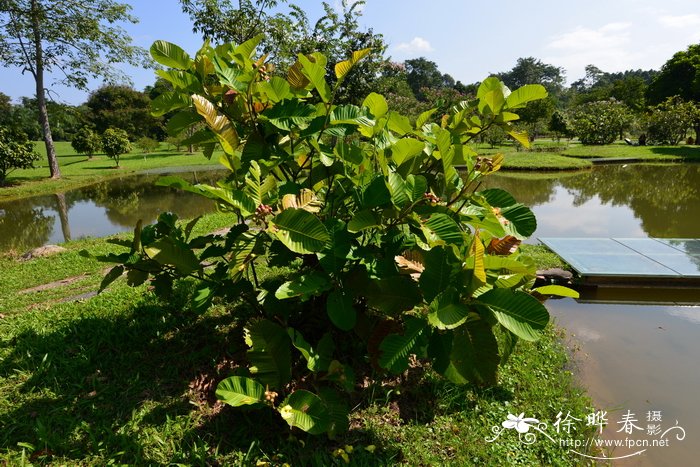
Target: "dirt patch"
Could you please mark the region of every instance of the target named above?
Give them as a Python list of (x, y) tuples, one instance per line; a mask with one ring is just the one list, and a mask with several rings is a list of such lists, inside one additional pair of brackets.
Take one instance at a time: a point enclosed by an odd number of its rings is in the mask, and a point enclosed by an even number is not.
[(18, 291), (18, 294), (25, 294), (42, 291), (49, 290), (68, 285), (83, 279), (89, 275), (87, 274), (83, 274), (81, 275), (75, 276), (59, 280), (29, 288)]

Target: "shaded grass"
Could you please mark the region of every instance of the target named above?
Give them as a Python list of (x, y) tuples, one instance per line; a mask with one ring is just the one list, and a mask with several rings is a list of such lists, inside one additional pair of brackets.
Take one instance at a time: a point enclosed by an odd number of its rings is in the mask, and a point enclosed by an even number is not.
[[(429, 371), (371, 383), (351, 420), (353, 430), (335, 440), (289, 432), (281, 418), (269, 410), (249, 411), (216, 405), (211, 397), (216, 382), (230, 375), (245, 350), (240, 329), (249, 312), (240, 305), (217, 303), (201, 316), (189, 310), (190, 282), (181, 283), (170, 303), (159, 302), (145, 287), (129, 288), (121, 278), (101, 295), (85, 301), (46, 304), (63, 296), (59, 289), (18, 296), (17, 291), (66, 277), (84, 274), (65, 295), (98, 285), (105, 264), (77, 255), (82, 247), (100, 255), (119, 248), (96, 238), (67, 243), (68, 253), (21, 263), (10, 257), (1, 258), (0, 309), (4, 316), (0, 321), (0, 427), (0, 459), (13, 464), (28, 460), (35, 464), (98, 465), (112, 464), (255, 465), (258, 461), (278, 465), (345, 465), (334, 453), (339, 447), (347, 451), (352, 465), (575, 465), (580, 463), (566, 449), (542, 440), (531, 446), (522, 444), (512, 429), (492, 444), (485, 440), (509, 413), (530, 415), (552, 423), (560, 409), (578, 414), (589, 413), (590, 401), (574, 384), (565, 348), (551, 326), (537, 343), (522, 342), (500, 373), (498, 387), (480, 388), (450, 384)], [(229, 217), (219, 214), (205, 216), (196, 228), (199, 234), (230, 224)], [(260, 275), (275, 274), (269, 268)]]
[(91, 159), (75, 153), (69, 142), (55, 142), (57, 154), (62, 176), (61, 180), (50, 180), (44, 143), (36, 143), (36, 149), (42, 156), (33, 169), (24, 169), (11, 172), (7, 179), (7, 186), (0, 187), (0, 200), (5, 200), (28, 196), (65, 191), (69, 189), (114, 177), (122, 176), (127, 173), (141, 172), (156, 169), (186, 167), (209, 167), (222, 168), (216, 164), (218, 156), (214, 155), (210, 161), (199, 152), (188, 154), (171, 150), (163, 142), (157, 151), (147, 154), (134, 151), (120, 157), (120, 168), (116, 169), (113, 161), (104, 155), (98, 155)]

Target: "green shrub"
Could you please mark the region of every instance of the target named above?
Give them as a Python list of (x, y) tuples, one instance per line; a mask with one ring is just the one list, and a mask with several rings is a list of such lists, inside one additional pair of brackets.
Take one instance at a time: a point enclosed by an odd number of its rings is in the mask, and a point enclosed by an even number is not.
[(628, 128), (632, 121), (632, 116), (627, 107), (623, 104), (613, 99), (608, 100), (591, 102), (580, 105), (571, 112), (570, 124), (571, 130), (579, 139), (583, 144), (598, 145), (610, 144), (618, 138), (624, 130)]
[[(239, 311), (249, 352), (234, 375), (218, 384), (217, 397), (231, 406), (273, 407), (289, 425), (314, 434), (334, 434), (347, 428), (350, 393), (363, 390), (362, 381), (400, 374), (416, 361), (458, 384), (494, 385), (498, 364), (508, 358), (518, 339), (536, 340), (550, 318), (542, 303), (529, 293), (535, 279), (535, 264), (517, 251), (520, 241), (534, 232), (537, 223), (532, 212), (501, 189), (478, 190), (482, 179), (500, 168), (504, 156), (480, 157), (466, 143), (495, 126), (528, 146), (527, 136), (513, 130), (514, 111), (547, 95), (542, 85), (529, 85), (512, 92), (494, 77), (482, 81), (475, 100), (457, 103), (437, 124), (431, 122), (435, 109), (422, 113), (415, 122), (389, 109), (385, 97), (372, 92), (360, 105), (333, 105), (333, 96), (355, 63), (370, 52), (362, 49), (334, 67), (337, 83), (332, 89), (325, 79), (327, 59), (319, 53), (301, 56), (284, 77), (268, 75), (263, 59), (253, 60), (257, 38), (240, 45), (204, 46), (193, 59), (176, 45), (158, 40), (150, 50), (155, 60), (173, 69), (158, 73), (170, 81), (174, 89), (153, 101), (155, 114), (177, 111), (168, 127), (185, 131), (203, 120), (207, 126), (195, 136), (209, 157), (218, 143), (225, 153), (220, 159), (231, 174), (215, 186), (194, 184), (169, 175), (158, 182), (216, 200), (220, 210), (236, 213), (239, 221), (227, 233), (191, 237), (194, 221), (182, 226), (171, 213), (162, 213), (155, 225), (136, 227), (133, 241), (123, 243), (129, 251), (99, 259), (120, 263), (105, 276), (102, 289), (126, 272), (127, 283), (137, 286), (150, 279), (156, 293), (166, 298), (178, 278), (197, 278), (198, 284), (192, 298), (192, 309), (203, 311), (213, 302), (246, 303), (249, 311)], [(285, 278), (262, 272), (262, 267), (291, 271)], [(557, 287), (540, 291), (546, 293), (567, 291)], [(454, 166), (465, 165), (465, 173), (459, 173)]]
[(654, 144), (671, 145), (677, 145), (680, 141), (684, 140), (688, 131), (692, 127), (698, 111), (696, 105), (692, 102), (685, 102), (677, 97), (672, 97), (652, 109), (648, 117), (647, 130), (649, 142)]
[(117, 168), (119, 165), (120, 156), (131, 151), (131, 145), (127, 133), (121, 129), (109, 128), (102, 134), (102, 145), (104, 150), (108, 157), (114, 159)]
[(79, 129), (73, 137), (71, 141), (71, 145), (76, 152), (80, 154), (84, 154), (91, 158), (97, 153), (102, 150), (102, 142), (100, 136), (94, 132), (91, 128), (84, 126)]
[(15, 169), (23, 169), (33, 167), (33, 163), (40, 158), (39, 154), (34, 151), (34, 144), (30, 141), (24, 133), (17, 131), (11, 131), (4, 128), (0, 128), (0, 185), (4, 185), (7, 175)]
[(143, 136), (136, 141), (135, 144), (144, 154), (147, 154), (156, 151), (159, 147), (159, 142), (151, 137)]

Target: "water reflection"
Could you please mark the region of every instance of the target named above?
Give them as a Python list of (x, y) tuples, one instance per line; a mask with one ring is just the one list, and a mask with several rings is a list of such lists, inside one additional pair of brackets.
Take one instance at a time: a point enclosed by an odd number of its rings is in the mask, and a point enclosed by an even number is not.
[[(132, 229), (139, 219), (151, 223), (162, 211), (171, 211), (183, 218), (190, 218), (215, 209), (211, 201), (196, 195), (153, 185), (161, 175), (141, 175), (118, 178), (64, 193), (28, 198), (0, 204), (0, 251), (22, 251), (49, 243), (57, 243), (87, 236), (103, 236)], [(221, 172), (178, 174), (184, 178), (212, 184), (221, 177)]]
[(532, 207), (538, 219), (538, 228), (534, 236), (581, 236), (691, 238), (700, 236), (700, 164), (650, 165), (632, 164), (628, 165), (608, 165), (596, 167), (589, 171), (570, 174), (500, 174), (493, 176), (486, 186), (505, 188), (519, 201)]

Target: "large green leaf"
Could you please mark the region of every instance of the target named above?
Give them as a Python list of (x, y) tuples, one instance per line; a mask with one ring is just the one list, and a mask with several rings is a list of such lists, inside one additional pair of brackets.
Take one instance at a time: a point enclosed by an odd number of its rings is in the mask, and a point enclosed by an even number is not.
[(416, 202), (424, 197), (428, 189), (428, 183), (425, 177), (421, 175), (408, 175), (406, 178), (406, 188), (408, 196), (411, 202)]
[(480, 113), (485, 113), (487, 107), (491, 113), (496, 114), (500, 112), (510, 92), (506, 86), (496, 77), (489, 77), (482, 82), (477, 90), (477, 97), (479, 100), (478, 108)]
[(389, 334), (381, 343), (379, 349), (381, 353), (379, 359), (380, 366), (394, 373), (401, 373), (408, 368), (408, 356), (415, 349), (419, 339), (427, 327), (427, 323), (420, 319), (408, 316), (405, 320), (405, 331), (401, 334)]
[(431, 303), (429, 307), (428, 321), (432, 326), (442, 330), (451, 329), (458, 327), (466, 321), (469, 314), (469, 308), (460, 301), (460, 296), (455, 288), (449, 287), (438, 295)]
[(388, 104), (385, 98), (380, 94), (372, 92), (365, 98), (362, 104), (363, 107), (367, 107), (375, 118), (376, 119), (383, 117), (388, 111)]
[(291, 94), (290, 86), (288, 82), (279, 76), (274, 76), (268, 81), (263, 81), (258, 83), (260, 92), (266, 95), (269, 100), (274, 103), (280, 102), (289, 97)]
[(293, 100), (284, 100), (284, 101), (265, 111), (263, 114), (271, 124), (280, 129), (288, 131), (295, 127), (301, 129), (307, 128), (316, 115), (316, 109), (313, 105), (307, 104), (301, 101)]
[(372, 211), (368, 209), (364, 209), (356, 212), (353, 217), (350, 221), (347, 226), (347, 230), (352, 233), (359, 232), (366, 229), (378, 226), (380, 225), (380, 221), (378, 219), (376, 214)]
[(328, 277), (318, 272), (313, 272), (305, 274), (294, 280), (285, 282), (279, 287), (275, 293), (275, 297), (280, 300), (298, 297), (303, 301), (309, 300), (312, 296), (316, 296), (329, 289), (331, 285)]
[(549, 314), (546, 308), (535, 298), (527, 293), (505, 289), (494, 289), (479, 296), (476, 302), (486, 306), (492, 311), (499, 323), (520, 338), (530, 341), (534, 341), (539, 339), (542, 331), (549, 321)]
[(196, 113), (188, 109), (179, 112), (169, 119), (166, 125), (166, 130), (169, 135), (174, 136), (178, 135), (187, 128), (201, 121), (201, 117)]
[(157, 40), (152, 45), (150, 49), (151, 55), (155, 61), (167, 67), (183, 70), (189, 69), (193, 62), (187, 53), (179, 46), (163, 40)]
[(527, 84), (513, 91), (506, 99), (506, 104), (508, 109), (516, 109), (524, 107), (528, 103), (537, 100), (543, 99), (547, 97), (547, 91), (541, 84)]
[(166, 91), (154, 99), (151, 103), (151, 114), (154, 116), (161, 116), (174, 110), (188, 108), (192, 103), (192, 99), (186, 95), (178, 92)]
[(287, 246), (291, 250), (297, 253), (304, 254), (319, 252), (324, 249), (325, 244), (330, 238), (328, 231), (321, 221), (313, 214), (303, 209), (290, 208), (285, 210), (273, 218), (271, 222), (271, 229), (275, 236)]
[(391, 195), (392, 204), (399, 208), (404, 208), (409, 202), (406, 183), (402, 177), (397, 172), (392, 172), (389, 174), (387, 186)]
[(260, 382), (273, 388), (281, 388), (288, 383), (291, 378), (291, 358), (290, 339), (285, 329), (269, 320), (256, 320), (250, 322), (245, 329), (245, 342), (250, 348), (247, 353), (251, 365), (249, 369)]
[(465, 234), (461, 229), (458, 223), (451, 217), (446, 214), (440, 213), (436, 213), (431, 215), (425, 224), (438, 238), (448, 244), (453, 244), (460, 245), (464, 244), (466, 239)]
[(328, 103), (331, 98), (331, 90), (325, 79), (326, 65), (327, 60), (321, 53), (315, 53), (308, 56), (301, 54), (298, 55), (298, 61), (301, 65), (303, 73), (313, 85), (319, 94), (323, 102)]
[(469, 382), (480, 385), (494, 385), (496, 381), (496, 373), (499, 360), (498, 345), (490, 325), (485, 320), (478, 320), (470, 321), (451, 332), (444, 333), (434, 332), (428, 347), (428, 354), (433, 360), (433, 368), (449, 380), (457, 384), (465, 384)]
[(331, 334), (327, 333), (321, 338), (316, 348), (313, 348), (304, 338), (300, 332), (288, 326), (287, 331), (293, 345), (300, 352), (307, 362), (307, 367), (311, 372), (327, 371), (331, 361), (334, 345)]
[(365, 297), (369, 306), (380, 310), (387, 315), (394, 315), (400, 312), (409, 310), (416, 306), (420, 301), (420, 294), (417, 286), (415, 282), (406, 276), (393, 276), (382, 279), (370, 281), (369, 285), (365, 292)]
[(144, 252), (152, 259), (163, 265), (174, 266), (180, 275), (187, 275), (199, 268), (199, 261), (194, 252), (185, 245), (175, 241), (168, 237), (164, 237), (144, 248)]
[(303, 389), (299, 389), (290, 394), (280, 405), (278, 410), (284, 420), (288, 423), (290, 427), (296, 427), (310, 434), (320, 434), (327, 431), (330, 423), (330, 415), (328, 409), (321, 399), (316, 395)]
[(423, 152), (426, 144), (414, 138), (400, 138), (395, 144), (391, 146), (391, 155), (392, 159), (397, 166), (414, 157)]
[(225, 403), (235, 407), (246, 405), (253, 405), (265, 402), (265, 387), (258, 382), (250, 378), (237, 376), (233, 376), (223, 380), (217, 385), (216, 394), (217, 399)]
[(436, 246), (429, 251), (423, 253), (423, 265), (425, 268), (420, 277), (419, 284), (425, 300), (429, 303), (433, 301), (435, 297), (443, 291), (455, 280), (461, 269), (461, 264), (452, 251), (440, 246)]
[(348, 104), (335, 107), (330, 115), (330, 124), (337, 125), (343, 124), (348, 125), (354, 125), (373, 126), (374, 122), (366, 114), (366, 110), (357, 106)]
[(335, 326), (344, 331), (350, 331), (355, 327), (357, 316), (356, 311), (353, 305), (353, 297), (345, 293), (342, 289), (338, 289), (329, 294), (327, 300), (327, 312), (331, 321)]

